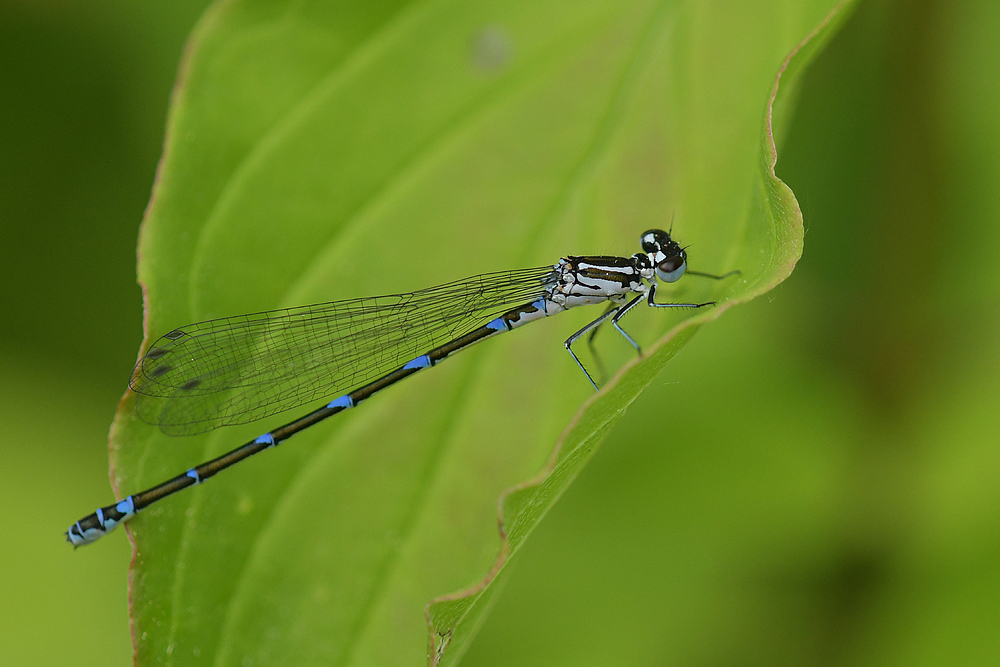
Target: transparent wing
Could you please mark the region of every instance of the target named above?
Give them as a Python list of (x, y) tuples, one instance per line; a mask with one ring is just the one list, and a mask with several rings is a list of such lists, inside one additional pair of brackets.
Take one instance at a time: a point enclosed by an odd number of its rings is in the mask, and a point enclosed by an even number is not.
[(195, 434), (226, 425), (248, 423), (326, 397), (331, 398), (377, 378), (441, 344), (476, 329), (507, 310), (541, 297), (554, 277), (553, 266), (486, 274), (410, 293), (346, 300), (211, 320), (178, 328), (159, 338), (138, 363), (129, 384), (138, 395), (136, 409), (140, 418), (171, 435)]

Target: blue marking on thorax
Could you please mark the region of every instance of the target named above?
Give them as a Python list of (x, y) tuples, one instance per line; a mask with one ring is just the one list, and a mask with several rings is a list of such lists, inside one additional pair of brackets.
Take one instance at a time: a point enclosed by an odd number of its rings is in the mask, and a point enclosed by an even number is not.
[(103, 511), (100, 507), (95, 512), (98, 518), (100, 524), (102, 528), (105, 526), (105, 519)]
[(427, 354), (418, 357), (407, 363), (403, 366), (403, 369), (422, 369), (431, 366), (431, 361)]
[(547, 314), (547, 300), (543, 298), (532, 303), (531, 305), (542, 312)]
[(352, 399), (349, 394), (338, 397), (326, 405), (327, 408), (335, 408), (339, 407), (345, 409), (354, 407), (354, 403)]

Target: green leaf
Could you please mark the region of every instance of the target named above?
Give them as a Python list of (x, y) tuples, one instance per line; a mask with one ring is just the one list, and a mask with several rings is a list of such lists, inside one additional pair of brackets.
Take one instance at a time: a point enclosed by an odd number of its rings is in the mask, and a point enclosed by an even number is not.
[[(600, 313), (577, 309), (478, 347), (208, 482), (154, 505), (128, 524), (137, 551), (131, 586), (138, 663), (186, 663), (195, 658), (220, 664), (387, 664), (458, 660), (497, 590), (496, 576), (631, 402), (702, 323), (770, 289), (790, 273), (801, 250), (802, 218), (791, 192), (775, 176), (770, 107), (775, 74), (788, 53), (830, 12), (830, 1), (719, 9), (692, 3), (397, 3), (332, 8), (324, 4), (220, 2), (204, 16), (191, 40), (175, 94), (161, 169), (141, 236), (139, 274), (145, 290), (147, 341), (187, 322), (299, 304), (415, 289), (481, 272), (553, 263), (563, 254), (632, 254), (642, 230), (674, 224), (674, 236), (689, 246), (690, 268), (718, 274), (738, 267), (743, 275), (718, 282), (689, 276), (659, 298), (719, 301), (718, 308), (693, 312), (633, 311), (627, 329), (647, 350), (640, 360), (613, 331), (596, 340), (611, 368), (622, 368), (596, 397), (561, 347), (564, 338)], [(124, 398), (113, 428), (115, 485), (120, 492), (134, 493), (238, 445), (283, 422), (222, 429), (202, 436), (171, 440), (133, 417), (134, 396)], [(840, 12), (791, 63), (779, 93), (841, 18)], [(495, 530), (500, 498), (501, 537)]]

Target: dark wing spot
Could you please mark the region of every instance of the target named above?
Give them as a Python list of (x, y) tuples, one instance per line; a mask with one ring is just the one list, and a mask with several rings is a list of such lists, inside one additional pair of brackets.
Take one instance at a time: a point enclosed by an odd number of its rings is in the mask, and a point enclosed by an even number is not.
[(185, 334), (184, 332), (178, 329), (176, 329), (164, 335), (163, 337), (172, 340), (176, 340), (184, 336)]
[(173, 367), (168, 364), (162, 364), (155, 367), (149, 374), (152, 377), (159, 377), (171, 371)]
[(153, 360), (158, 359), (166, 355), (168, 351), (164, 348), (151, 348), (145, 356), (146, 359)]
[(187, 382), (181, 386), (181, 389), (186, 390), (192, 390), (198, 387), (201, 383), (201, 379), (192, 379)]

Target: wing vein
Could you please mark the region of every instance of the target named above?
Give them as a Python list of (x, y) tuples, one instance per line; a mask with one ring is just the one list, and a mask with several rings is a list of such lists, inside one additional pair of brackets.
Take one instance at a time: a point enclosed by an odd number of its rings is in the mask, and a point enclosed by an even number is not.
[(171, 435), (189, 435), (228, 425), (248, 423), (323, 398), (340, 394), (370, 382), (435, 347), (475, 329), (508, 310), (542, 297), (555, 277), (551, 266), (484, 274), (410, 293), (344, 300), (215, 319), (180, 327), (159, 338), (135, 367), (129, 385), (138, 395), (136, 410), (140, 418)]

